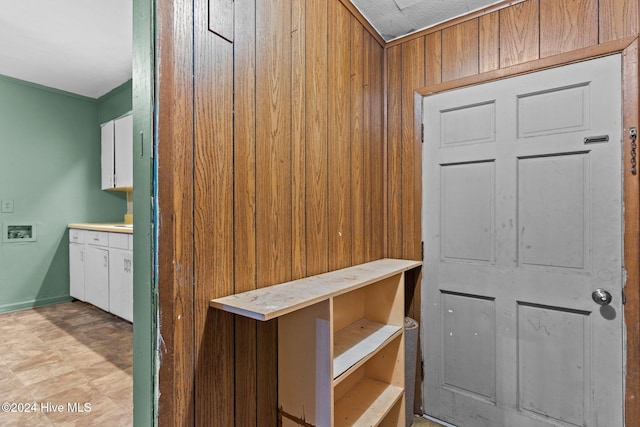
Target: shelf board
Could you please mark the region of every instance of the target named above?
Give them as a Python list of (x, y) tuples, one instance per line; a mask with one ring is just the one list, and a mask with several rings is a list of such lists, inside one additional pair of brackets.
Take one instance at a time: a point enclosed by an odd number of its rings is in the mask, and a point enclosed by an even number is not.
[(333, 377), (335, 379), (355, 365), (360, 365), (370, 358), (388, 341), (398, 335), (402, 328), (401, 326), (383, 324), (365, 319), (362, 319), (336, 333), (334, 339)]
[(334, 423), (336, 427), (345, 426), (375, 426), (379, 425), (386, 415), (398, 401), (402, 397), (403, 389), (399, 387), (368, 378), (364, 378), (335, 403), (335, 414)]
[(266, 321), (309, 306), (332, 297), (363, 287), (422, 265), (421, 261), (416, 261), (392, 259), (383, 259), (293, 281), (211, 300), (209, 306), (258, 320)]

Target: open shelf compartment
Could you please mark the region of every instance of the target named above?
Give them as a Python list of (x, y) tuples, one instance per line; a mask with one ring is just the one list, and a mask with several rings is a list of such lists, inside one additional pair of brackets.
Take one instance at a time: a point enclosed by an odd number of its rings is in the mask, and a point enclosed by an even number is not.
[(356, 426), (403, 425), (404, 421), (404, 410), (394, 410), (397, 404), (404, 407), (403, 393), (404, 389), (404, 369), (403, 365), (404, 349), (403, 335), (399, 335), (385, 346), (366, 362), (352, 371), (346, 378), (334, 387), (334, 426)]

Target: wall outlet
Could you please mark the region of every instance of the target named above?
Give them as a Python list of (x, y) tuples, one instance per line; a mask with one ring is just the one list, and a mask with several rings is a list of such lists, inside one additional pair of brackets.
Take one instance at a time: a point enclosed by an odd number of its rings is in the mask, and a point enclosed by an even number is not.
[(14, 212), (14, 201), (12, 200), (2, 200), (1, 203), (1, 212), (6, 213), (10, 213)]

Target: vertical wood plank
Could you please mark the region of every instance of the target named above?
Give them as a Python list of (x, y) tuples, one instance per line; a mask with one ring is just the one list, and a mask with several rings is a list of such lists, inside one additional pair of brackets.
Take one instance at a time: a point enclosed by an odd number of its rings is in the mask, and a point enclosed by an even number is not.
[[(292, 51), (291, 26), (291, 0), (270, 0), (256, 2), (256, 174), (257, 278), (257, 287), (263, 287), (290, 280), (292, 276), (292, 194), (291, 127), (292, 123), (291, 96)], [(274, 322), (259, 322), (257, 326), (257, 421), (259, 427), (277, 425), (277, 329)]]
[(426, 85), (430, 85), (440, 83), (442, 82), (442, 42), (441, 31), (435, 32), (425, 36), (425, 81)]
[(403, 86), (402, 77), (402, 45), (397, 45), (387, 50), (387, 112), (388, 116), (387, 125), (387, 147), (388, 179), (387, 183), (388, 199), (387, 209), (388, 213), (388, 252), (387, 256), (394, 258), (402, 258), (402, 245), (403, 227), (401, 206), (403, 202), (402, 185), (403, 179), (402, 156), (402, 119), (403, 115), (402, 106), (402, 90)]
[[(419, 178), (420, 164), (420, 134), (419, 125), (421, 118), (416, 116), (414, 90), (425, 85), (425, 66), (423, 52), (425, 51), (424, 38), (418, 38), (402, 44), (402, 114), (401, 118), (402, 126), (401, 144), (402, 184), (402, 237), (402, 259), (419, 259), (421, 219), (419, 202), (420, 198), (421, 178)], [(416, 136), (416, 120), (418, 120), (418, 132)]]
[[(256, 148), (255, 127), (256, 116), (255, 111), (255, 40), (256, 36), (255, 21), (255, 0), (235, 0), (236, 10), (234, 30), (234, 65), (235, 69), (234, 80), (234, 211), (235, 258), (234, 262), (235, 280), (234, 293), (256, 289), (256, 213), (255, 209), (256, 197), (256, 163), (255, 152)], [(256, 410), (257, 394), (256, 372), (257, 368), (256, 321), (236, 315), (235, 320), (235, 415), (236, 425), (249, 426), (257, 426), (257, 414)], [(238, 401), (243, 401), (242, 405), (237, 405)]]
[(305, 101), (306, 131), (306, 206), (307, 275), (312, 275), (328, 271), (328, 164), (327, 160), (328, 154), (328, 86), (328, 48), (327, 44), (328, 30), (328, 2), (309, 1), (306, 8), (306, 22), (312, 23), (305, 33), (306, 41), (305, 51), (306, 61)]
[(372, 161), (373, 157), (372, 136), (372, 108), (371, 103), (372, 97), (371, 92), (372, 88), (371, 81), (372, 65), (372, 38), (368, 32), (364, 31), (363, 36), (363, 77), (362, 81), (363, 91), (363, 174), (364, 222), (363, 220), (364, 236), (363, 242), (364, 246), (364, 258), (365, 262), (373, 260), (373, 233), (374, 221), (373, 191), (372, 172), (373, 174)]
[(625, 287), (626, 303), (624, 307), (624, 313), (626, 332), (626, 358), (627, 362), (625, 384), (625, 425), (632, 427), (640, 426), (640, 260), (639, 256), (640, 246), (640, 186), (639, 176), (630, 173), (630, 166), (631, 142), (628, 136), (628, 130), (632, 127), (638, 127), (639, 112), (638, 103), (639, 90), (638, 83), (638, 40), (636, 39), (623, 53), (623, 126), (624, 132), (623, 139), (624, 163), (623, 167), (624, 179), (624, 262), (627, 275)]
[(574, 50), (598, 44), (598, 0), (540, 0), (540, 54), (541, 58)]
[(164, 346), (158, 349), (161, 359), (158, 376), (159, 398), (158, 416), (159, 426), (173, 426), (180, 422), (191, 425), (195, 423), (194, 396), (195, 345), (194, 341), (193, 240), (189, 237), (193, 232), (193, 83), (192, 78), (193, 48), (193, 34), (192, 27), (193, 11), (191, 1), (161, 1), (157, 3), (156, 22), (158, 33), (157, 49), (160, 55), (167, 60), (158, 64), (157, 83), (158, 87), (157, 158), (157, 168), (163, 179), (158, 179), (158, 238), (157, 255), (158, 259), (159, 327)]
[(256, 156), (257, 202), (256, 207), (258, 287), (268, 286), (289, 280), (291, 276), (291, 104), (291, 1), (256, 1), (256, 137), (257, 141)]
[(234, 0), (208, 0), (209, 16), (209, 30), (214, 33), (227, 40), (233, 43), (234, 37)]
[(498, 11), (500, 15), (500, 67), (503, 68), (519, 64), (539, 58), (539, 5), (538, 0), (529, 0)]
[(234, 173), (239, 178), (234, 180), (234, 235), (243, 237), (236, 239), (235, 250), (235, 293), (256, 289), (256, 136), (255, 132), (256, 114), (256, 57), (255, 0), (236, 0), (237, 9), (235, 30), (234, 63), (235, 67), (234, 84)]
[[(196, 425), (232, 425), (234, 418), (234, 318), (209, 308), (210, 298), (232, 294), (234, 290), (233, 259), (234, 250), (232, 230), (233, 222), (233, 45), (208, 31), (205, 0), (197, 0), (194, 6), (194, 48), (196, 53), (194, 64), (194, 112), (195, 116), (194, 171), (195, 188), (194, 207), (195, 299), (196, 389)], [(221, 402), (222, 409), (209, 405), (211, 401)]]
[(493, 12), (479, 17), (479, 72), (481, 73), (497, 69), (499, 68), (500, 61), (499, 38), (500, 34), (499, 21), (499, 12)]
[(479, 28), (478, 19), (473, 19), (442, 30), (442, 81), (447, 81), (471, 75), (477, 74), (479, 69)]
[(364, 163), (364, 123), (363, 119), (364, 99), (363, 81), (364, 61), (364, 29), (356, 18), (351, 17), (351, 82), (351, 173), (351, 209), (352, 231), (352, 264), (359, 264), (365, 261), (365, 231), (364, 224), (365, 216), (364, 193), (364, 177), (363, 173)]
[(639, 13), (638, 9), (639, 5), (637, 0), (599, 0), (599, 42), (602, 43), (620, 39), (638, 34), (639, 30)]
[(372, 154), (371, 165), (372, 173), (371, 177), (372, 185), (373, 227), (372, 259), (381, 259), (385, 254), (385, 241), (387, 233), (385, 214), (386, 209), (385, 186), (387, 181), (386, 168), (386, 151), (384, 133), (384, 79), (383, 75), (384, 59), (384, 49), (371, 37), (371, 75), (370, 79), (371, 107), (371, 122), (370, 120)]
[(292, 197), (292, 226), (291, 230), (292, 242), (292, 279), (306, 277), (306, 211), (305, 207), (306, 195), (306, 172), (305, 167), (306, 163), (305, 118), (305, 76), (306, 65), (305, 58), (305, 39), (306, 27), (305, 12), (306, 0), (292, 0), (291, 7), (291, 139), (291, 156), (292, 166), (291, 175)]
[(350, 136), (350, 117), (349, 112), (350, 82), (349, 76), (350, 70), (350, 46), (349, 37), (344, 36), (350, 32), (350, 14), (338, 0), (330, 0), (329, 5), (329, 58), (329, 112), (328, 119), (331, 124), (329, 128), (329, 141), (330, 145), (328, 153), (329, 171), (329, 269), (333, 270), (346, 267), (351, 265), (352, 253), (352, 243), (353, 234), (351, 217)]

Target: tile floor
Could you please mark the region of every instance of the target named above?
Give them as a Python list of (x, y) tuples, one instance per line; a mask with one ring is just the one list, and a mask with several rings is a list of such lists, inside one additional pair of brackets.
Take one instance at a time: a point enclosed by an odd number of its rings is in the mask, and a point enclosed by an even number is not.
[[(0, 425), (21, 427), (36, 426), (131, 426), (133, 417), (132, 388), (132, 325), (91, 305), (78, 301), (4, 314), (0, 314), (0, 409)], [(13, 410), (22, 412), (7, 412)]]

